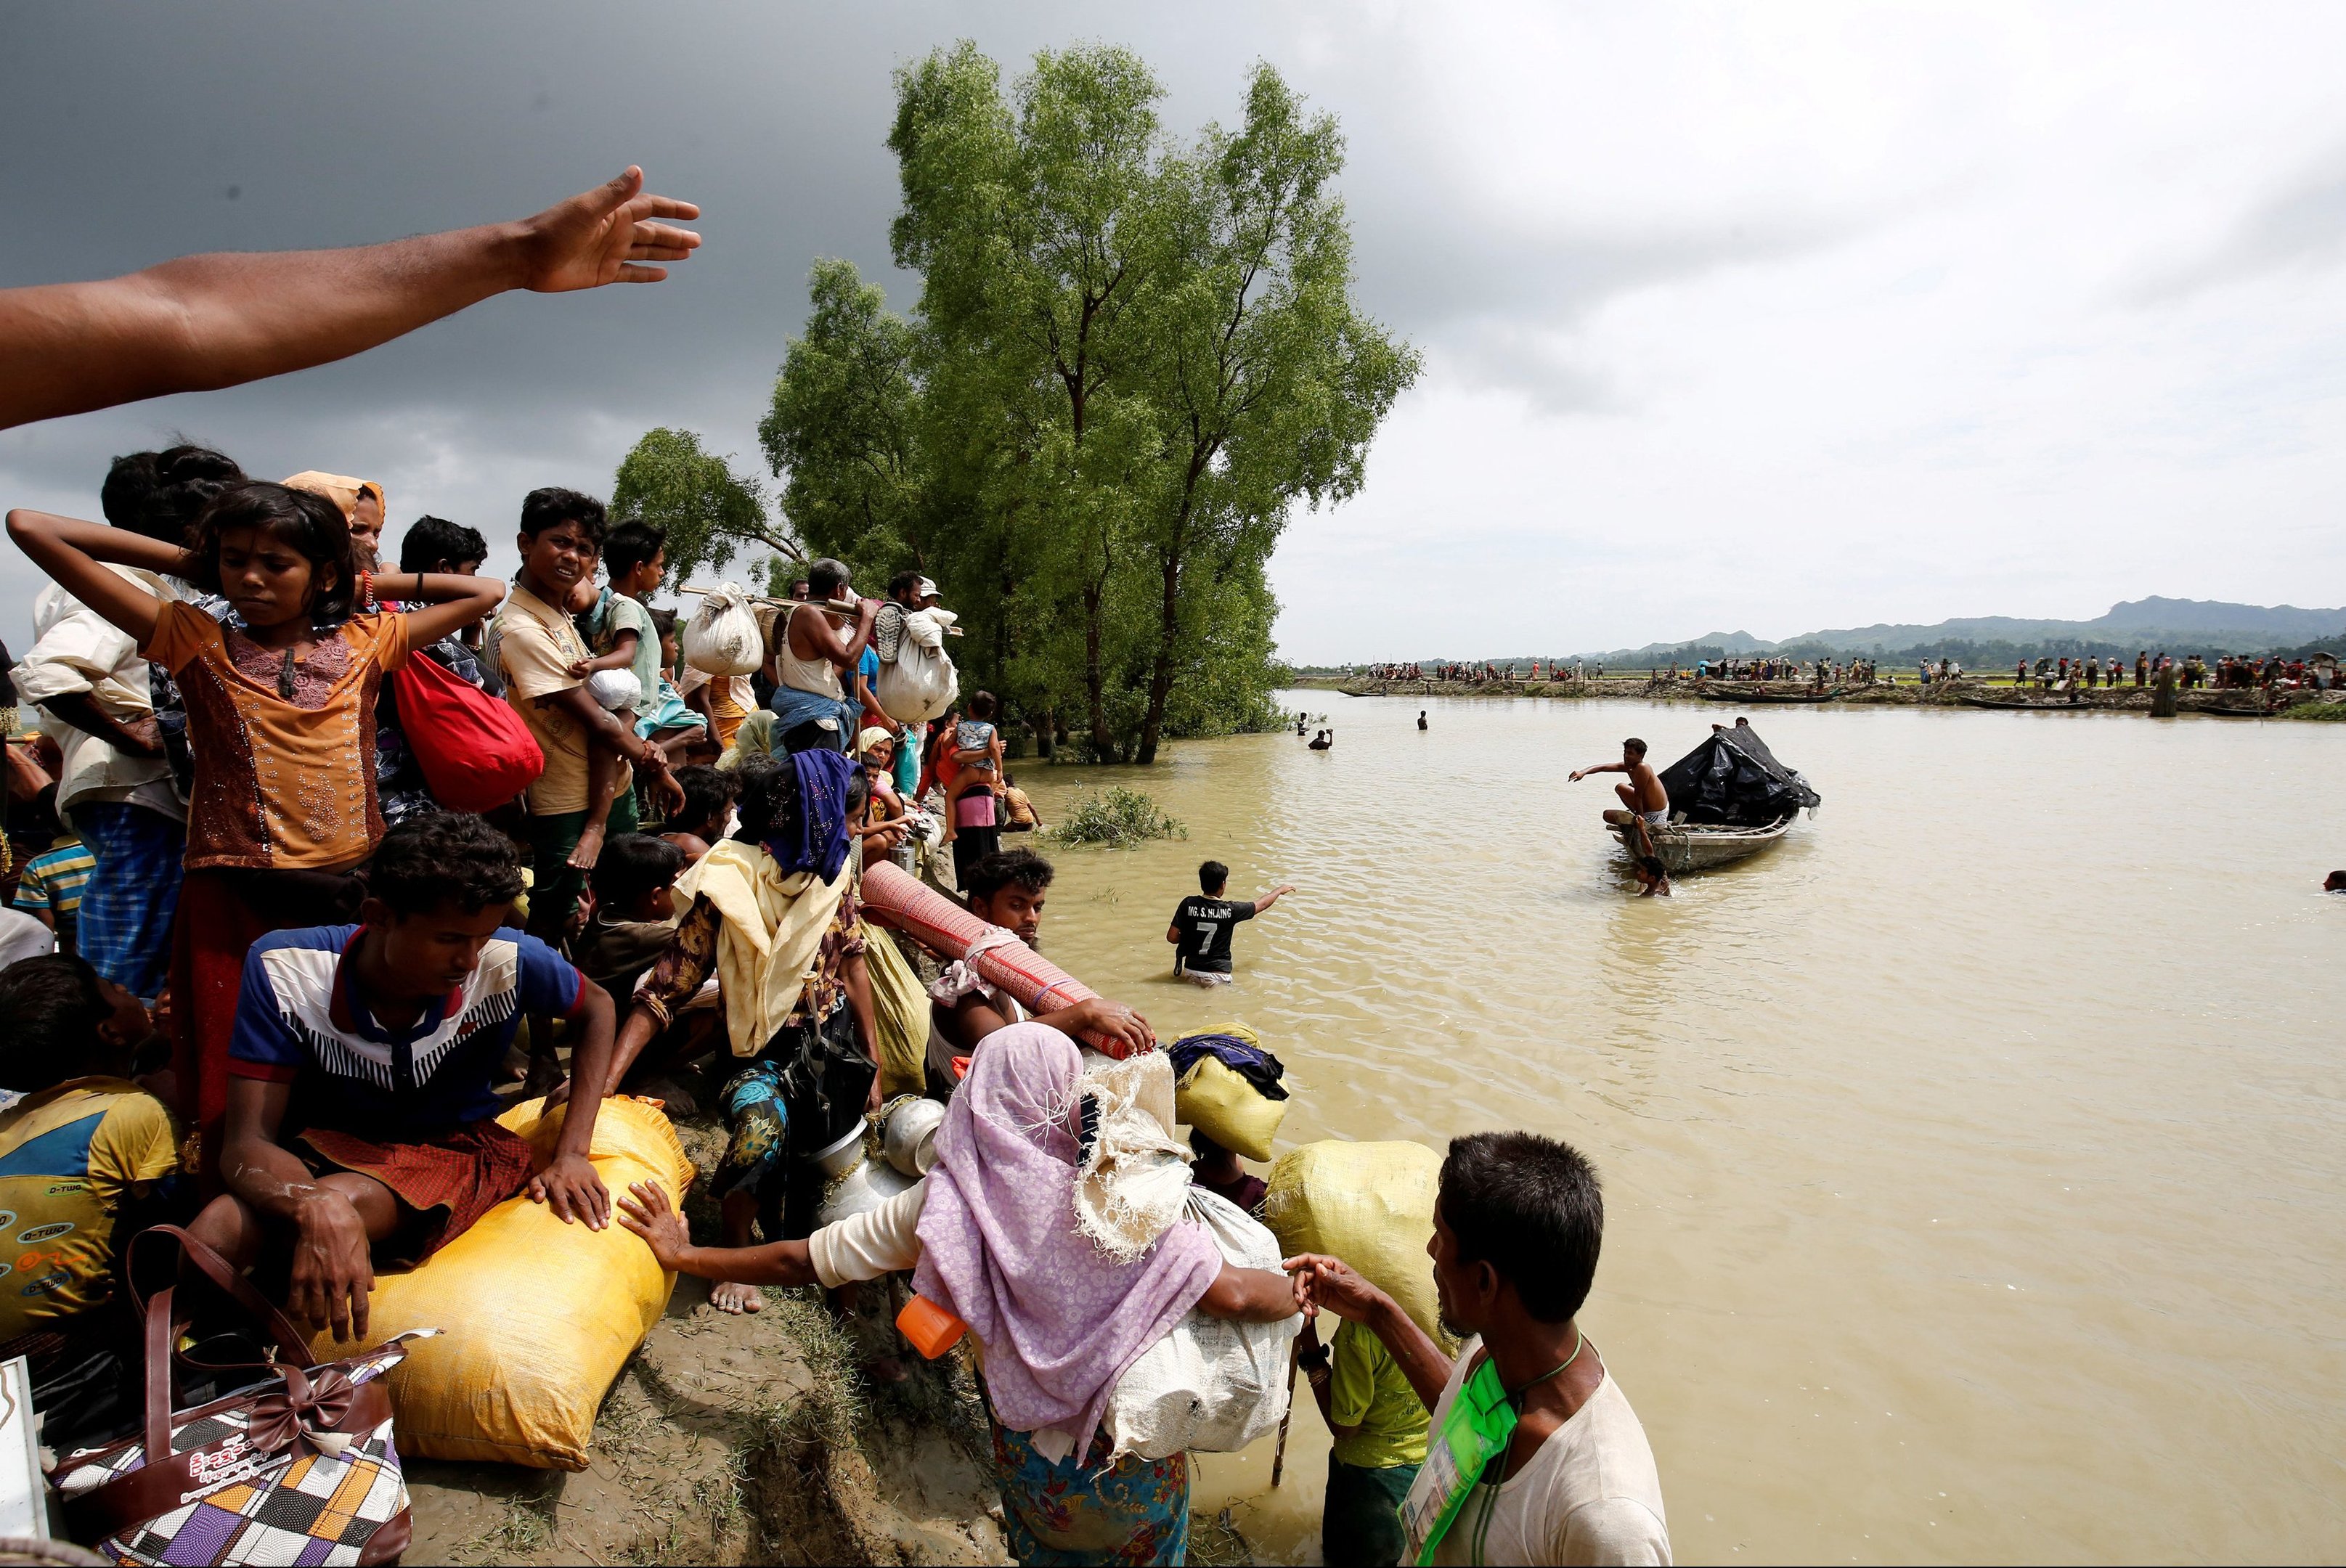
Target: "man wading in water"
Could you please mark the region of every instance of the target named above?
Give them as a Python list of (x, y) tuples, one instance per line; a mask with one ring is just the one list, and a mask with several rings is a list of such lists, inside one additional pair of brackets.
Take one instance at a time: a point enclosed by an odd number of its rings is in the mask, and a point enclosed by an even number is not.
[(1668, 793), (1655, 770), (1646, 762), (1647, 744), (1635, 737), (1623, 741), (1623, 760), (1576, 770), (1568, 776), (1574, 783), (1595, 772), (1624, 772), (1629, 781), (1615, 787), (1623, 809), (1604, 811), (1606, 823), (1630, 829), (1632, 859), (1646, 891), (1640, 896), (1669, 895), (1671, 891), (1666, 870), (1657, 852), (1653, 831), (1668, 826), (1669, 806)]

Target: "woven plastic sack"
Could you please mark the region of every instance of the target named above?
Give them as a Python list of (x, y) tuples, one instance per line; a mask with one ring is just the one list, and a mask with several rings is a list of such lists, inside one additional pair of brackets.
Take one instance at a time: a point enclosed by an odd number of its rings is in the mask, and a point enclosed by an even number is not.
[[(1301, 1328), (1300, 1316), (1268, 1324), (1228, 1322), (1192, 1309), (1127, 1369), (1114, 1391), (1104, 1420), (1116, 1454), (1133, 1453), (1156, 1461), (1185, 1451), (1234, 1452), (1276, 1430), (1288, 1410), (1290, 1344)], [(1192, 1187), (1186, 1213), (1205, 1226), (1231, 1266), (1277, 1271), (1282, 1256), (1271, 1231), (1219, 1196)]]
[(924, 1093), (926, 1083), (926, 1053), (930, 1022), (930, 1000), (915, 969), (898, 949), (892, 934), (877, 930), (866, 937), (866, 967), (874, 1015), (874, 1032), (879, 1050), (882, 1099)]
[[(598, 1407), (621, 1368), (665, 1309), (675, 1278), (660, 1270), (644, 1242), (615, 1222), (600, 1232), (561, 1219), (524, 1195), (505, 1201), (414, 1270), (378, 1276), (370, 1308), (369, 1344), (381, 1343), (409, 1329), (440, 1328), (443, 1336), (420, 1343), (389, 1377), (402, 1451), (406, 1456), (584, 1470)], [(613, 1098), (601, 1103), (589, 1157), (615, 1201), (636, 1181), (657, 1180), (678, 1203), (695, 1171), (662, 1110), (648, 1100)], [(566, 1109), (543, 1116), (541, 1099), (513, 1107), (498, 1122), (549, 1156)], [(321, 1355), (353, 1355), (326, 1332), (312, 1342)]]
[(1390, 1296), (1430, 1335), (1446, 1347), (1454, 1343), (1441, 1328), (1431, 1258), (1426, 1249), (1433, 1234), (1442, 1156), (1414, 1142), (1357, 1143), (1330, 1140), (1306, 1145), (1280, 1158), (1270, 1176), (1263, 1217), (1287, 1256), (1309, 1252), (1336, 1257)]
[(681, 647), (685, 663), (719, 678), (755, 674), (763, 662), (764, 642), (746, 590), (737, 583), (727, 581), (701, 597), (699, 607), (682, 630)]
[(943, 646), (946, 631), (957, 618), (952, 611), (933, 608), (902, 614), (902, 639), (894, 643), (894, 654), (881, 650), (881, 667), (872, 684), (873, 696), (890, 718), (905, 724), (926, 723), (948, 710), (958, 694), (957, 671)]
[(1177, 1119), (1238, 1154), (1260, 1163), (1273, 1159), (1272, 1142), (1291, 1102), (1267, 1098), (1250, 1081), (1209, 1054), (1199, 1058), (1178, 1084), (1177, 1091)]

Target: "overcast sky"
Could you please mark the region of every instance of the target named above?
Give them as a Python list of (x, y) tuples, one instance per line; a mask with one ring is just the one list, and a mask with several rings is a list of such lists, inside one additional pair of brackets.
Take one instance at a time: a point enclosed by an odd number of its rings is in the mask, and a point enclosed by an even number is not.
[[(1821, 626), (1988, 614), (2086, 617), (2148, 593), (2312, 606), (2346, 602), (2346, 5), (1997, 6), (1079, 5), (138, 5), (0, 0), (0, 188), (12, 219), (0, 284), (103, 276), (193, 250), (347, 244), (522, 214), (640, 161), (656, 188), (702, 202), (705, 250), (658, 287), (496, 300), (358, 360), (267, 383), (0, 433), (0, 502), (89, 514), (107, 458), (184, 431), (270, 476), (312, 467), (381, 479), (398, 525), (425, 510), (480, 526), (506, 554), (520, 494), (546, 483), (607, 492), (618, 458), (647, 427), (679, 424), (759, 466), (754, 431), (817, 255), (851, 258), (909, 307), (914, 281), (889, 269), (891, 67), (964, 36), (1015, 69), (1035, 48), (1107, 39), (1137, 48), (1163, 77), (1168, 129), (1235, 117), (1245, 68), (1267, 58), (1344, 126), (1361, 299), (1425, 352), (1425, 372), (1378, 438), (1362, 496), (1333, 513), (1298, 514), (1274, 562), (1283, 651), (1300, 660), (1362, 659), (1442, 646), (1490, 655), (1594, 649), (1732, 628), (1776, 637)], [(31, 568), (0, 545), (0, 637), (25, 646)], [(1401, 629), (1436, 596), (1460, 607), (1454, 635)]]

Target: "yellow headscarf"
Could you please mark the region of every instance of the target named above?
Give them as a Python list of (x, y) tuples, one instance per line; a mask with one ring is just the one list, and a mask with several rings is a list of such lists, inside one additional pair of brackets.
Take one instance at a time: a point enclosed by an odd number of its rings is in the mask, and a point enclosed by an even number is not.
[(287, 488), (299, 489), (322, 495), (335, 502), (347, 522), (354, 517), (357, 503), (362, 494), (372, 492), (388, 521), (387, 499), (382, 486), (375, 482), (315, 471), (307, 471), (289, 477), (280, 483)]

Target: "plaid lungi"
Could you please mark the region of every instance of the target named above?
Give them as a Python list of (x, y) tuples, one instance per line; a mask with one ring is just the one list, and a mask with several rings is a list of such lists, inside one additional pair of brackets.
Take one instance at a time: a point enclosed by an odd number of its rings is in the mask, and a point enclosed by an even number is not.
[(493, 1120), (461, 1126), (423, 1141), (401, 1143), (375, 1142), (342, 1132), (314, 1128), (299, 1135), (296, 1151), (317, 1176), (339, 1168), (368, 1176), (386, 1186), (399, 1203), (401, 1222), (392, 1236), (377, 1245), (376, 1252), (384, 1261), (404, 1266), (417, 1264), (468, 1229), (495, 1207), (521, 1191), (536, 1171), (530, 1145)]
[(171, 925), (184, 876), (185, 825), (160, 812), (121, 802), (83, 802), (68, 808), (71, 822), (97, 862), (79, 905), (78, 950), (98, 972), (150, 1003), (161, 992), (169, 958)]

